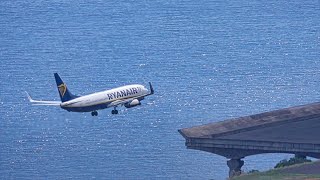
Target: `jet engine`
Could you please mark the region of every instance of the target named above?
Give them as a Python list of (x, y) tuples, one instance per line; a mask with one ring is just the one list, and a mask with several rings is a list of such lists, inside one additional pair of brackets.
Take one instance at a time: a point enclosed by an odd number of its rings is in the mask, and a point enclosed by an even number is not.
[(140, 102), (138, 99), (135, 99), (130, 102), (124, 104), (125, 107), (127, 108), (131, 108), (142, 104)]

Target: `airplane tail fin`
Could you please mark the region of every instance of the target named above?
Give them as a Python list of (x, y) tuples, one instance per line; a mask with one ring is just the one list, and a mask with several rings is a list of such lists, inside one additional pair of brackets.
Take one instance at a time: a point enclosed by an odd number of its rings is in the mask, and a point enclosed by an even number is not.
[(55, 80), (57, 85), (58, 91), (62, 102), (65, 102), (75, 98), (79, 96), (77, 96), (73, 95), (68, 89), (66, 85), (62, 80), (58, 74), (59, 73), (54, 73)]

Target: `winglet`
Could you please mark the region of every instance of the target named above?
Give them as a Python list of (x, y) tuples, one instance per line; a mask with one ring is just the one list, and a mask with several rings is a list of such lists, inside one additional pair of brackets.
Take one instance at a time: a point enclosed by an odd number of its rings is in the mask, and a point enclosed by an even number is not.
[(31, 103), (35, 101), (31, 98), (31, 97), (27, 91), (24, 92), (27, 94), (28, 99)]
[(152, 86), (151, 82), (149, 82), (150, 90), (150, 95), (154, 94), (154, 90)]

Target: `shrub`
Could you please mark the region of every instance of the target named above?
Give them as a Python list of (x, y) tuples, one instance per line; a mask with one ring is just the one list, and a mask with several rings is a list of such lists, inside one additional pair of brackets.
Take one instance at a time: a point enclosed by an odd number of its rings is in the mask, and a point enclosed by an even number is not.
[(297, 157), (290, 158), (289, 161), (285, 159), (280, 161), (279, 164), (278, 162), (274, 168), (279, 168), (289, 166), (296, 164), (304, 163), (306, 162), (310, 162), (312, 161), (305, 158), (296, 156)]

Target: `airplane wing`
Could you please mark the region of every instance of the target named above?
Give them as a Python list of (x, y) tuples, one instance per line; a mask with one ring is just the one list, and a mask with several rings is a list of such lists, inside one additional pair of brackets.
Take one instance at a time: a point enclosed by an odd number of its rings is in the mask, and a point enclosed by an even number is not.
[(130, 102), (135, 99), (137, 99), (136, 96), (135, 98), (131, 98), (123, 100), (119, 100), (113, 101), (113, 102), (109, 104), (109, 107), (117, 106), (122, 105), (126, 103)]
[(52, 106), (60, 106), (61, 102), (62, 101), (45, 101), (33, 100), (29, 94), (27, 93), (29, 92), (26, 92), (28, 99), (32, 104), (33, 105), (37, 105)]
[(134, 100), (137, 99), (140, 101), (144, 98), (143, 97), (147, 96), (145, 95), (141, 96), (139, 96), (126, 99), (118, 100), (114, 101), (108, 105), (108, 107), (112, 107), (127, 104), (125, 103), (129, 103)]

